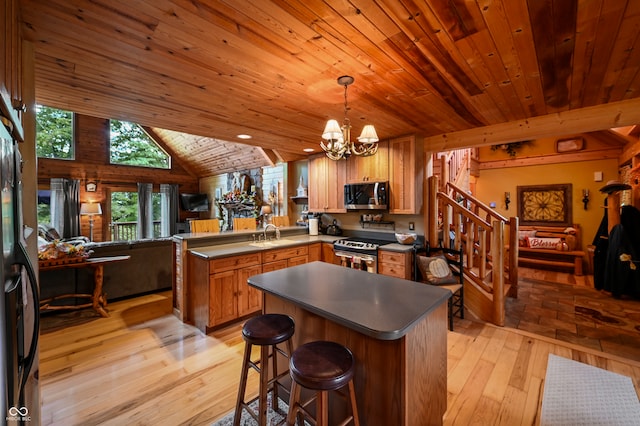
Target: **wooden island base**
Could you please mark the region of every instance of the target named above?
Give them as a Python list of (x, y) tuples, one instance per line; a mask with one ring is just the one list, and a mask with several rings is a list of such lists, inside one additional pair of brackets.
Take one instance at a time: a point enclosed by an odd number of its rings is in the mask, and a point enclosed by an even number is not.
[(290, 315), (296, 323), (296, 330), (293, 339), (294, 348), (313, 340), (330, 340), (345, 345), (353, 352), (357, 365), (356, 374), (354, 379), (361, 425), (421, 425), (441, 425), (447, 406), (447, 307), (445, 302), (428, 314), (403, 336), (395, 340), (381, 340), (368, 336), (308, 311), (276, 296), (264, 294), (264, 312), (269, 313), (284, 313)]

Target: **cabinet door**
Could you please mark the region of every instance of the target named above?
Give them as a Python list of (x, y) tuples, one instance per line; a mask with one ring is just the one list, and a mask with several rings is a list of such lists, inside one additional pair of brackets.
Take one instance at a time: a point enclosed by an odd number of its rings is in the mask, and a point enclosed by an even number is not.
[(308, 191), (309, 211), (316, 212), (325, 212), (342, 213), (346, 212), (344, 205), (344, 185), (346, 181), (346, 165), (345, 161), (335, 161), (330, 159), (324, 155), (311, 157), (309, 160), (308, 173), (309, 187)]
[(378, 143), (378, 150), (375, 155), (366, 157), (356, 156), (352, 155), (347, 162), (347, 181), (350, 183), (355, 183), (369, 181), (387, 181), (389, 178), (388, 153), (388, 141), (383, 141)]
[(209, 322), (209, 328), (235, 319), (238, 317), (237, 287), (237, 270), (232, 270), (211, 274), (210, 279)]
[(421, 212), (423, 203), (423, 188), (424, 164), (423, 159), (424, 157), (422, 139), (418, 139), (412, 135), (400, 138), (392, 139), (389, 143), (389, 180), (390, 204), (389, 213), (394, 214), (418, 214)]
[(322, 261), (324, 262), (331, 263), (339, 265), (341, 264), (341, 259), (337, 256), (335, 255), (332, 243), (322, 243)]
[(326, 156), (314, 156), (309, 158), (308, 167), (308, 207), (309, 211), (322, 212), (326, 204), (326, 187), (325, 183), (326, 169)]
[(261, 273), (262, 269), (260, 265), (244, 268), (238, 270), (238, 313), (240, 317), (255, 312), (260, 311), (262, 307), (262, 291), (250, 286), (247, 281), (249, 277)]
[(317, 261), (321, 261), (322, 259), (322, 254), (321, 243), (313, 243), (308, 246), (308, 261), (310, 262)]

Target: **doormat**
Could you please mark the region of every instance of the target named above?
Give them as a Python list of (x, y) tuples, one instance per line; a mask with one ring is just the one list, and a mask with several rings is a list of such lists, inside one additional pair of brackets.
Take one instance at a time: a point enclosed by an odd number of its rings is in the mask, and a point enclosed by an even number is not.
[(551, 354), (549, 355), (543, 394), (540, 426), (559, 425), (637, 425), (640, 418), (640, 403), (631, 378), (602, 369)]

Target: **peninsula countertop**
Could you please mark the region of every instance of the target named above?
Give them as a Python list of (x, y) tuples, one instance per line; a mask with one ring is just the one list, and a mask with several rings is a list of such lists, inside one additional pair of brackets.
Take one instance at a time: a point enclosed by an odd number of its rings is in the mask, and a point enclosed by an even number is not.
[(248, 279), (249, 285), (280, 298), (341, 325), (380, 340), (395, 340), (402, 337), (427, 315), (449, 299), (449, 291), (438, 287), (340, 266), (323, 262), (309, 263), (253, 276)]

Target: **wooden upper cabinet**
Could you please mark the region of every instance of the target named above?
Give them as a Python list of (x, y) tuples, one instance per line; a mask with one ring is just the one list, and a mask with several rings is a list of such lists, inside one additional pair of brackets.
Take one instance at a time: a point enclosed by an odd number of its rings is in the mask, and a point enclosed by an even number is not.
[(421, 213), (423, 206), (424, 155), (423, 140), (415, 136), (406, 136), (389, 140), (388, 150), (389, 162), (389, 184), (390, 199), (389, 214), (417, 214)]
[(378, 145), (378, 152), (374, 155), (365, 157), (352, 155), (347, 159), (347, 183), (355, 183), (371, 181), (388, 181), (389, 177), (388, 150), (388, 141), (381, 141)]
[(309, 212), (343, 213), (347, 211), (344, 206), (344, 185), (346, 182), (346, 163), (344, 160), (334, 161), (322, 154), (317, 156), (310, 157), (308, 168), (308, 179), (309, 183), (308, 192)]

